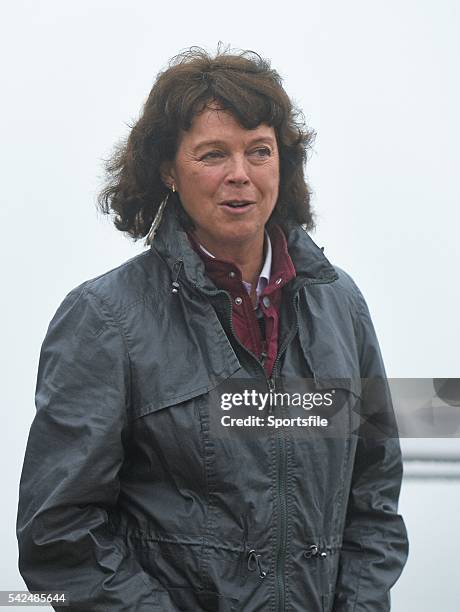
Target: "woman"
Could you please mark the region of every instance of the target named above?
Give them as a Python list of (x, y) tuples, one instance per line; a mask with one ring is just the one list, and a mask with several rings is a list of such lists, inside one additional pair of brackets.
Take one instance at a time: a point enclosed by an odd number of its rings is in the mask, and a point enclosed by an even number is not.
[[(156, 80), (140, 118), (108, 166), (109, 182), (100, 199), (104, 212), (116, 212), (115, 226), (135, 238), (146, 237), (152, 247), (114, 270), (86, 282), (69, 293), (52, 319), (42, 349), (37, 382), (37, 413), (31, 429), (21, 481), (18, 526), (20, 570), (30, 590), (67, 592), (71, 610), (187, 611), (389, 611), (389, 590), (400, 574), (407, 555), (407, 535), (397, 507), (402, 471), (398, 439), (377, 425), (383, 420), (392, 423), (392, 410), (385, 383), (377, 398), (369, 396), (361, 379), (386, 380), (376, 337), (364, 299), (349, 275), (333, 267), (304, 230), (314, 226), (303, 168), (312, 134), (306, 130), (270, 65), (254, 53), (208, 55), (195, 47), (175, 59)], [(262, 435), (224, 434), (219, 428), (217, 397), (234, 382), (262, 387), (267, 393), (312, 379), (321, 392), (337, 393), (342, 398), (334, 435), (296, 435), (295, 426), (272, 427)], [(294, 409), (266, 404), (256, 412), (265, 419), (290, 416)]]

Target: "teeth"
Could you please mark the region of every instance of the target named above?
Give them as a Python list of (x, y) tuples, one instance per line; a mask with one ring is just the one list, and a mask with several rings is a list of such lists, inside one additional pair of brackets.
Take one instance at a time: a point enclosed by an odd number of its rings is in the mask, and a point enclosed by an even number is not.
[(239, 207), (244, 206), (247, 204), (244, 202), (229, 202), (228, 205), (230, 205), (232, 207)]

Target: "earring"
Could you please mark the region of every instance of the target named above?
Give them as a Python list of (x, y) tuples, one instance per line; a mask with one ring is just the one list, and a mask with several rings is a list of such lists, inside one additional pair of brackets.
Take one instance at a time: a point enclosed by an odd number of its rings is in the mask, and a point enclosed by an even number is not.
[[(157, 212), (154, 218), (144, 243), (146, 246), (150, 245), (154, 238), (163, 216), (163, 212), (169, 198), (170, 192), (168, 191), (167, 195), (160, 204)], [(173, 192), (175, 191), (174, 184), (173, 186)]]
[(176, 192), (175, 185), (173, 182), (171, 188), (172, 189), (172, 193), (175, 193)]

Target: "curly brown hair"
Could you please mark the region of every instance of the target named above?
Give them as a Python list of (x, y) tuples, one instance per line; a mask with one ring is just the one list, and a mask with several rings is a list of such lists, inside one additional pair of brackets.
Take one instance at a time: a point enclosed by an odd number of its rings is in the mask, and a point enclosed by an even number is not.
[[(190, 129), (194, 117), (202, 111), (212, 102), (217, 102), (221, 108), (231, 112), (243, 128), (253, 129), (263, 122), (273, 127), (277, 138), (280, 160), (280, 182), (278, 199), (270, 221), (275, 221), (285, 227), (291, 222), (303, 224), (310, 231), (314, 226), (310, 197), (311, 193), (304, 176), (304, 168), (315, 133), (306, 127), (302, 112), (294, 106), (282, 86), (281, 78), (268, 61), (253, 51), (233, 51), (218, 49), (214, 57), (200, 47), (192, 47), (173, 58), (169, 63), (168, 68), (159, 74), (151, 90), (140, 117), (132, 127), (128, 136), (105, 163), (106, 183), (98, 198), (99, 208), (106, 214), (115, 213), (114, 224), (118, 230), (125, 232), (135, 239), (145, 237), (160, 204), (168, 192), (160, 174), (161, 164), (174, 160), (181, 131)], [(180, 220), (185, 229), (193, 229), (193, 222), (182, 207), (178, 207), (181, 216)]]

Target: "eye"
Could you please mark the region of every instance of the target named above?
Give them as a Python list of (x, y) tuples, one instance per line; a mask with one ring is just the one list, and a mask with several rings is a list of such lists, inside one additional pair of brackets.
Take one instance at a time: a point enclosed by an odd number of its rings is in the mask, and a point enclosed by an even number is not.
[(251, 154), (261, 158), (266, 157), (270, 157), (272, 152), (270, 148), (266, 147), (260, 147), (251, 152)]
[(223, 157), (223, 153), (219, 151), (210, 151), (206, 153), (200, 158), (200, 161), (212, 160), (217, 159)]

